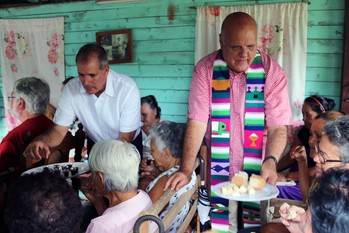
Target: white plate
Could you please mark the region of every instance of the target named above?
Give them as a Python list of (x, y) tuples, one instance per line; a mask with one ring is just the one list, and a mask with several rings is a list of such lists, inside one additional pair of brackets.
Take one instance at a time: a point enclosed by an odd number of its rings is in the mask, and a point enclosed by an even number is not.
[(279, 191), (275, 186), (268, 184), (264, 188), (260, 190), (256, 190), (256, 194), (250, 195), (247, 193), (243, 193), (238, 196), (226, 195), (222, 194), (221, 190), (223, 186), (227, 185), (230, 183), (229, 181), (227, 182), (220, 183), (214, 186), (212, 186), (212, 191), (218, 196), (226, 199), (238, 201), (257, 201), (268, 200), (274, 198), (279, 195)]
[[(35, 168), (33, 168), (22, 173), (22, 175), (41, 172), (46, 168), (50, 169), (51, 171), (55, 171), (55, 169), (59, 170), (60, 173), (63, 177), (68, 178), (72, 178), (85, 173), (89, 171), (90, 170), (88, 164), (83, 162), (75, 162), (71, 163), (68, 162), (64, 163), (58, 163), (47, 165), (42, 166)], [(66, 176), (63, 172), (63, 168), (68, 165), (72, 165), (73, 168), (77, 167), (78, 168), (78, 172), (75, 174), (74, 175), (69, 171), (67, 175)]]
[(296, 182), (292, 180), (288, 181), (280, 181), (276, 183), (276, 186), (296, 186)]

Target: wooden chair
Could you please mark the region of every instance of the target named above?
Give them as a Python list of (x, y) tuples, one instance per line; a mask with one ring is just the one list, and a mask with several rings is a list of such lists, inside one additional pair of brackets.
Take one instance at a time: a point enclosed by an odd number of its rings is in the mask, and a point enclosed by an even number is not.
[[(179, 232), (185, 232), (190, 223), (195, 215), (197, 211), (197, 205), (198, 199), (197, 190), (200, 184), (200, 173), (197, 176), (198, 185), (194, 186), (187, 192), (180, 197), (177, 202), (164, 217), (162, 220), (158, 217), (160, 213), (169, 202), (172, 197), (175, 193), (175, 191), (166, 190), (159, 199), (154, 204), (149, 210), (141, 212), (138, 219), (134, 225), (134, 229), (129, 232), (142, 233), (150, 233), (150, 226), (152, 220), (158, 225), (158, 230), (156, 231), (161, 233), (170, 227), (170, 225), (173, 220), (188, 200), (193, 200), (186, 218), (178, 231)], [(201, 159), (197, 158), (195, 164), (196, 169), (200, 164), (200, 160)], [(197, 220), (198, 225), (200, 225), (198, 219)]]

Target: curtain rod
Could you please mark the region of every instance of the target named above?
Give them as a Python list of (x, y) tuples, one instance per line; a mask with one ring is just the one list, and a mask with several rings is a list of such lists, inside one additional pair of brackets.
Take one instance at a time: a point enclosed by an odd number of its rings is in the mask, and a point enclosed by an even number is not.
[[(205, 3), (205, 5), (199, 6), (189, 6), (190, 9), (197, 9), (198, 7), (207, 6), (211, 6), (207, 4), (209, 3)], [(311, 5), (311, 2), (309, 1), (303, 0), (299, 2), (304, 2), (308, 4), (309, 5)]]

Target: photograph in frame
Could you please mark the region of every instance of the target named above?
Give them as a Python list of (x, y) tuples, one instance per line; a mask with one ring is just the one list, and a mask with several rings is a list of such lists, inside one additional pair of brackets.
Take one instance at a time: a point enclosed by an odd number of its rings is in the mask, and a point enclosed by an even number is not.
[(129, 63), (133, 62), (133, 58), (132, 41), (131, 29), (122, 29), (124, 30), (119, 30), (100, 32), (96, 32), (96, 40), (97, 44), (101, 45), (106, 51), (108, 55), (108, 59), (110, 64)]

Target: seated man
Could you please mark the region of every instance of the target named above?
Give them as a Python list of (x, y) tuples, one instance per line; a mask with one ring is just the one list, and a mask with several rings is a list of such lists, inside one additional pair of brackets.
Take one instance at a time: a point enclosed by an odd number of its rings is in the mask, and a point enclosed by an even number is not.
[(31, 174), (22, 176), (16, 181), (14, 186), (9, 190), (9, 194), (6, 201), (5, 214), (5, 219), (8, 229), (11, 233), (34, 232), (45, 232), (56, 233), (61, 232), (72, 233), (76, 233), (80, 232), (80, 225), (82, 217), (81, 203), (79, 197), (65, 179), (61, 176), (45, 170), (44, 172)]
[(12, 167), (16, 169), (20, 167), (20, 158), (27, 145), (37, 136), (43, 133), (53, 125), (53, 122), (43, 115), (49, 102), (50, 94), (50, 89), (48, 84), (43, 80), (33, 77), (18, 79), (14, 85), (12, 93), (8, 98), (10, 102), (10, 109), (11, 115), (18, 119), (21, 123), (21, 124), (8, 133), (3, 139), (0, 145), (0, 172), (4, 171)]

